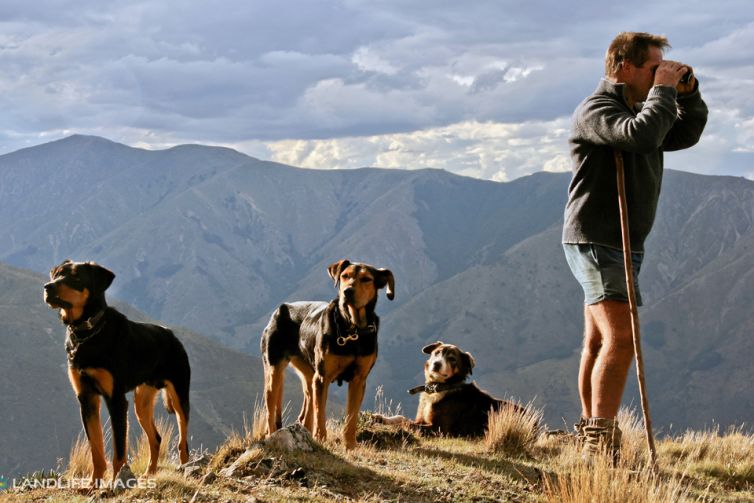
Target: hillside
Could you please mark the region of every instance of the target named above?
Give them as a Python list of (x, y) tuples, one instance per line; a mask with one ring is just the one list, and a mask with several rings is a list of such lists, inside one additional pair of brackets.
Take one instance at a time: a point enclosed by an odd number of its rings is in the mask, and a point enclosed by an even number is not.
[[(304, 434), (294, 448), (255, 439), (251, 431), (229, 438), (218, 450), (179, 468), (170, 457), (162, 459), (157, 476), (132, 480), (132, 489), (100, 490), (93, 495), (100, 501), (178, 501), (205, 502), (229, 501), (398, 502), (491, 502), (496, 501), (554, 503), (629, 502), (636, 503), (737, 503), (754, 501), (754, 437), (739, 430), (717, 431), (690, 431), (658, 442), (658, 469), (656, 475), (645, 468), (646, 454), (643, 434), (635, 414), (625, 411), (619, 416), (624, 434), (621, 463), (614, 469), (604, 457), (585, 464), (575, 443), (564, 437), (526, 434), (525, 423), (502, 415), (495, 417), (498, 425), (484, 439), (474, 440), (422, 437), (410, 432), (371, 423), (369, 413), (362, 416), (359, 448), (346, 452), (334, 437), (339, 433), (339, 425), (332, 423), (327, 441), (319, 445)], [(93, 497), (65, 487), (86, 474), (88, 468), (74, 457), (63, 473), (36, 474), (36, 478), (20, 478), (9, 482), (4, 501), (91, 501)], [(131, 461), (137, 473), (146, 463), (146, 452)]]
[[(380, 356), (369, 382), (368, 397), (381, 384), (387, 396), (412, 411), (417, 401), (404, 393), (421, 376), (421, 346), (436, 339), (457, 343), (477, 356), (474, 378), (494, 394), (538, 400), (551, 426), (577, 419), (575, 379), (581, 334), (581, 292), (567, 269), (558, 240), (569, 175), (540, 173), (506, 183), (470, 179), (435, 170), (412, 171), (369, 169), (342, 171), (305, 170), (254, 159), (227, 149), (188, 145), (161, 151), (144, 151), (94, 137), (77, 136), (0, 156), (0, 261), (41, 272), (65, 258), (98, 260), (119, 274), (111, 293), (165, 323), (186, 327), (252, 355), (258, 355), (259, 334), (273, 308), (283, 300), (329, 299), (335, 294), (324, 268), (344, 256), (392, 269), (396, 278), (396, 301), (379, 300), (377, 310), (383, 320), (380, 336)], [(665, 178), (656, 227), (647, 244), (649, 252), (640, 278), (646, 306), (640, 311), (645, 331), (647, 376), (656, 424), (662, 430), (754, 421), (752, 359), (754, 234), (754, 182), (730, 177), (703, 176), (669, 171)], [(636, 403), (635, 379), (631, 378), (625, 401)]]

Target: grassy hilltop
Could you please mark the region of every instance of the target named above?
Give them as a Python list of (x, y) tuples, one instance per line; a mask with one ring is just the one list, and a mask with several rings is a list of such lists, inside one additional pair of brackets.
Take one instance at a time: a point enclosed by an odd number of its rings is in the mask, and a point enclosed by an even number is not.
[[(206, 463), (192, 470), (178, 471), (175, 458), (166, 452), (157, 475), (142, 487), (117, 493), (101, 492), (96, 495), (104, 500), (143, 502), (151, 501), (222, 502), (253, 501), (355, 501), (458, 502), (462, 501), (563, 502), (735, 502), (754, 501), (754, 436), (734, 428), (727, 431), (694, 431), (657, 441), (659, 469), (656, 475), (644, 469), (645, 447), (643, 431), (635, 412), (622, 410), (619, 418), (624, 432), (623, 456), (619, 468), (612, 468), (605, 458), (584, 463), (575, 444), (567, 436), (532, 434), (532, 427), (542, 415), (536, 410), (526, 417), (503, 412), (492, 416), (490, 430), (482, 440), (420, 437), (408, 431), (372, 423), (369, 411), (361, 415), (359, 448), (347, 452), (339, 441), (339, 423), (330, 422), (328, 440), (311, 452), (278, 450), (258, 442), (262, 427), (261, 407), (257, 409), (253, 422), (241, 433), (233, 433), (214, 453), (194, 453), (194, 457), (204, 455)], [(68, 489), (9, 490), (5, 496), (6, 501), (90, 501), (91, 496)], [(84, 477), (88, 469), (88, 445), (79, 438), (62, 472), (63, 479)], [(149, 453), (145, 441), (131, 449), (130, 464), (136, 474), (144, 470)], [(173, 439), (172, 425), (164, 421), (159, 427), (170, 445)]]

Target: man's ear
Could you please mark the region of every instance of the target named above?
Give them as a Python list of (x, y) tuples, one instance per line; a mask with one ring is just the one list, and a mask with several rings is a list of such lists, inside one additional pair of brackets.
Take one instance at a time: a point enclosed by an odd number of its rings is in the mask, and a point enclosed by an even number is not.
[(334, 282), (334, 286), (337, 287), (339, 283), (340, 279), (340, 275), (342, 271), (350, 265), (350, 261), (348, 259), (344, 259), (332, 264), (328, 268), (328, 273), (331, 278)]
[(472, 374), (472, 370), (475, 365), (475, 360), (471, 354), (467, 352), (461, 352), (461, 357), (464, 362), (464, 363), (468, 369), (468, 374), (470, 375)]
[(386, 295), (389, 300), (394, 300), (394, 277), (392, 272), (388, 269), (383, 268), (374, 270), (375, 282), (376, 289), (380, 289), (387, 286)]
[(432, 351), (438, 347), (444, 344), (442, 341), (437, 341), (435, 342), (430, 344), (422, 348), (422, 352), (428, 354), (432, 353)]
[(88, 262), (87, 265), (90, 269), (92, 289), (93, 292), (104, 293), (112, 283), (116, 275), (111, 271), (94, 262)]

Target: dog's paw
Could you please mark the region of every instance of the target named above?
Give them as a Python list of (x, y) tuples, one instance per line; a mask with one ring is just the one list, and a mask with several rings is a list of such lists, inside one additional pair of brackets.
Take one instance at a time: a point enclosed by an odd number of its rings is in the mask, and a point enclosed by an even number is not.
[(372, 414), (372, 421), (376, 424), (395, 425), (403, 427), (408, 425), (412, 422), (403, 416), (399, 415), (391, 416), (387, 417), (380, 414)]
[(373, 423), (378, 424), (387, 424), (386, 417), (381, 414), (372, 414), (368, 417), (372, 420)]

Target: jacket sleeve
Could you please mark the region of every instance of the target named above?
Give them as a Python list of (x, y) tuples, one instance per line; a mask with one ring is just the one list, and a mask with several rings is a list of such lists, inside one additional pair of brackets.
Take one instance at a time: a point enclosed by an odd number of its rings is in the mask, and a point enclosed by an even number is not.
[(592, 144), (608, 146), (629, 152), (650, 153), (660, 148), (677, 118), (676, 89), (663, 86), (655, 86), (650, 91), (641, 109), (637, 114), (633, 114), (625, 104), (609, 96), (594, 96), (583, 103), (574, 119), (574, 130), (578, 139)]
[(670, 130), (665, 137), (662, 146), (663, 151), (672, 151), (688, 148), (696, 144), (699, 140), (707, 122), (708, 113), (708, 109), (699, 92), (697, 83), (696, 89), (688, 95), (684, 96), (679, 96), (677, 100), (678, 118), (675, 122)]

